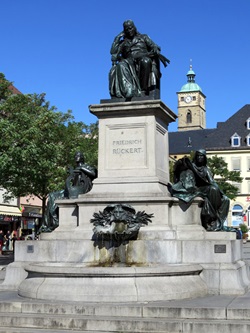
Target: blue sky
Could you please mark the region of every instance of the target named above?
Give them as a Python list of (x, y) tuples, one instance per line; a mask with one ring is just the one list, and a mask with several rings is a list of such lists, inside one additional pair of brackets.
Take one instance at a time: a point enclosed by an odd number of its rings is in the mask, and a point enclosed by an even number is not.
[[(150, 1), (128, 0), (124, 1), (100, 0), (0, 0), (1, 18), (0, 22), (1, 40), (0, 71), (23, 93), (46, 93), (46, 99), (64, 113), (70, 108), (77, 121), (82, 121), (88, 124), (97, 120), (88, 110), (89, 104), (99, 104), (100, 100), (109, 98), (108, 83), (108, 74), (111, 64), (109, 51), (114, 38), (122, 29), (122, 23), (129, 18), (135, 21), (138, 31), (149, 35), (162, 48), (162, 53), (172, 61), (167, 68), (162, 67), (161, 100), (177, 114), (177, 93), (185, 82), (191, 59), (197, 82), (206, 96), (207, 128), (215, 128), (218, 121), (225, 121), (243, 106), (250, 103), (250, 65), (250, 22), (250, 0), (166, 0)], [(170, 124), (169, 131), (175, 131), (178, 123)]]

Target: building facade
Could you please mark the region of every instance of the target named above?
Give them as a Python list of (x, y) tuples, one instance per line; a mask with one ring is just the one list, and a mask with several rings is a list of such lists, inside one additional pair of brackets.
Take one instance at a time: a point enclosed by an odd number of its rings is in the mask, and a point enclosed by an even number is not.
[[(237, 226), (241, 223), (247, 223), (250, 228), (250, 104), (244, 106), (224, 122), (219, 122), (216, 128), (210, 129), (206, 129), (205, 95), (201, 95), (204, 100), (204, 108), (198, 107), (195, 109), (184, 105), (185, 101), (185, 96), (193, 96), (197, 94), (196, 99), (201, 92), (199, 85), (195, 91), (193, 86), (186, 83), (178, 93), (178, 132), (169, 132), (169, 153), (171, 157), (177, 160), (185, 155), (189, 155), (193, 151), (203, 148), (207, 151), (207, 156), (211, 157), (216, 155), (223, 158), (228, 165), (229, 171), (240, 171), (240, 174), (243, 179), (242, 183), (234, 184), (238, 189), (238, 194), (236, 198), (230, 202), (230, 209), (227, 222), (229, 226)], [(189, 110), (191, 113), (191, 122), (188, 114)], [(204, 115), (204, 122), (199, 121)], [(201, 115), (197, 118), (198, 113)]]
[(17, 198), (13, 198), (9, 200), (5, 200), (4, 194), (6, 194), (6, 190), (4, 188), (0, 188), (0, 230), (2, 230), (4, 235), (9, 231), (11, 232), (20, 228), (21, 223), (21, 219), (22, 213), (19, 208), (19, 201)]
[(20, 208), (22, 212), (21, 223), (21, 229), (22, 235), (23, 237), (27, 237), (29, 236), (33, 239), (36, 235), (42, 223), (42, 202), (39, 198), (32, 195), (28, 195), (30, 196), (22, 197), (20, 199)]

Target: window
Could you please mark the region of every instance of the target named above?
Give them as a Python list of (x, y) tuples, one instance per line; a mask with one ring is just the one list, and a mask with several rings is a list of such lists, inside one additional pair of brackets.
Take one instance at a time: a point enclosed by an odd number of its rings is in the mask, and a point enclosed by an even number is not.
[(232, 226), (239, 226), (240, 223), (243, 223), (243, 209), (241, 205), (240, 205), (237, 204), (233, 206), (232, 211)]
[[(250, 171), (250, 157), (248, 157), (247, 160), (247, 171)], [(250, 193), (250, 192), (249, 191), (249, 193)]]
[(238, 147), (240, 146), (240, 142), (241, 138), (236, 132), (231, 138), (231, 146), (234, 147)]
[(239, 146), (239, 138), (238, 137), (234, 137), (233, 140), (233, 146)]
[(247, 129), (250, 130), (250, 118), (248, 118), (247, 121)]
[(192, 123), (192, 115), (191, 111), (189, 111), (187, 112), (186, 121), (188, 123)]
[(233, 207), (234, 212), (235, 211), (239, 211), (243, 212), (243, 209), (241, 205), (237, 204), (236, 203)]
[(196, 101), (196, 96), (193, 96), (193, 100)]
[(241, 169), (241, 158), (239, 157), (233, 157), (231, 158), (232, 170), (235, 171), (240, 171)]
[(240, 194), (241, 192), (241, 183), (239, 183), (233, 182), (232, 185), (238, 188), (237, 194)]
[(181, 101), (184, 101), (184, 97), (181, 97)]
[(247, 146), (250, 146), (250, 134), (248, 134), (248, 137), (247, 135), (246, 140)]

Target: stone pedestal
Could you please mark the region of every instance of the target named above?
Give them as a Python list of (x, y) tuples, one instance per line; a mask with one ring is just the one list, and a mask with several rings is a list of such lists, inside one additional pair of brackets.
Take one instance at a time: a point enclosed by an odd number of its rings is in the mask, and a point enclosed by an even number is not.
[[(189, 206), (170, 196), (167, 186), (169, 181), (168, 124), (176, 118), (173, 112), (159, 100), (91, 105), (89, 110), (99, 118), (99, 152), (98, 177), (94, 182), (92, 191), (76, 199), (58, 200), (59, 210), (59, 227), (51, 233), (41, 234), (41, 241), (16, 242), (15, 262), (8, 266), (5, 281), (0, 288), (18, 288), (21, 296), (46, 299), (50, 297), (63, 300), (92, 301), (119, 302), (156, 301), (203, 296), (207, 294), (245, 294), (250, 283), (248, 270), (242, 259), (241, 240), (236, 240), (236, 233), (228, 232), (208, 232), (201, 226), (200, 213), (203, 200), (197, 197)], [(137, 239), (115, 247), (110, 243), (95, 243), (93, 236), (93, 226), (90, 222), (94, 213), (99, 213), (109, 204), (125, 203), (130, 205), (137, 211), (144, 211), (148, 214), (153, 213), (152, 223), (140, 229)], [(111, 292), (114, 297), (110, 298)]]
[(152, 101), (117, 103), (103, 104), (90, 106), (90, 111), (99, 118), (99, 144), (98, 167), (98, 177), (94, 182), (93, 190), (86, 196), (94, 198), (106, 197), (120, 199), (134, 197), (146, 198), (154, 196), (169, 196), (166, 185), (169, 183), (168, 136), (168, 127), (169, 123), (175, 121), (176, 117), (174, 113), (163, 103), (159, 100)]

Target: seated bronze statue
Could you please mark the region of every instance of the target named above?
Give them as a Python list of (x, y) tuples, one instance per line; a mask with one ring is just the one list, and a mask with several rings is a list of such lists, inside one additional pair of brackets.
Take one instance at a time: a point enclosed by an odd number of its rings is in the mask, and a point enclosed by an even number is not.
[(70, 198), (77, 198), (80, 194), (84, 194), (88, 192), (92, 189), (92, 182), (97, 176), (97, 170), (94, 168), (84, 163), (84, 157), (82, 153), (80, 152), (76, 152), (75, 156), (75, 160), (76, 164), (75, 168), (70, 168), (69, 171), (69, 175), (66, 180), (65, 197)]
[(129, 20), (123, 23), (123, 31), (115, 37), (114, 41), (111, 47), (111, 58), (113, 67), (111, 69), (109, 75), (109, 90), (112, 98), (124, 98), (128, 100), (134, 97), (149, 95), (151, 91), (159, 91), (160, 85), (160, 79), (161, 75), (160, 70), (160, 60), (166, 66), (170, 61), (162, 55), (160, 53), (160, 47), (151, 40), (148, 35), (139, 33), (136, 28), (133, 21)]
[(174, 183), (171, 187), (171, 194), (187, 203), (191, 202), (196, 197), (200, 197), (204, 199), (204, 203), (201, 212), (201, 220), (204, 228), (209, 231), (225, 230), (230, 231), (227, 227), (224, 227), (224, 223), (227, 217), (229, 209), (229, 204), (230, 202), (227, 196), (223, 193), (214, 179), (210, 170), (207, 165), (206, 150), (202, 149), (196, 151), (192, 162), (186, 157), (183, 158), (177, 161), (174, 168)]
[(69, 175), (66, 180), (65, 189), (63, 190), (53, 192), (49, 194), (48, 199), (46, 211), (45, 220), (39, 232), (49, 232), (54, 230), (59, 225), (58, 212), (58, 206), (55, 200), (62, 199), (71, 199), (78, 198), (79, 194), (84, 194), (88, 192), (92, 189), (92, 182), (97, 176), (97, 172), (96, 168), (90, 166), (84, 163), (84, 155), (80, 152), (75, 152), (75, 159), (76, 165), (74, 168), (70, 167), (69, 170)]

